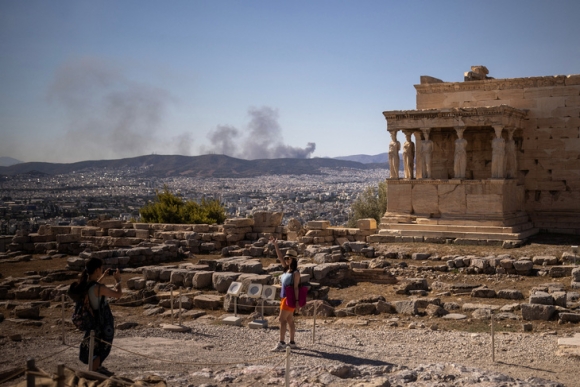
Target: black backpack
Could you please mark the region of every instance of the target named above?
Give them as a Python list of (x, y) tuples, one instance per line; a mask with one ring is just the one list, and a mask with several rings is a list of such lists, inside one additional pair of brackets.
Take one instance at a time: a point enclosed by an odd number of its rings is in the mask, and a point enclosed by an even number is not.
[(87, 291), (95, 282), (88, 283), (82, 290), (80, 285), (76, 282), (71, 284), (67, 293), (68, 295), (75, 303), (72, 316), (72, 321), (76, 328), (82, 331), (88, 331), (93, 330), (97, 327), (97, 323), (94, 312), (90, 304)]

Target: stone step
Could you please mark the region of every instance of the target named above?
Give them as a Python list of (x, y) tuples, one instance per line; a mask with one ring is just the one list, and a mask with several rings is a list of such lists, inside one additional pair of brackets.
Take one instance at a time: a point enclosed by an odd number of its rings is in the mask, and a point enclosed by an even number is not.
[[(432, 224), (441, 225), (471, 226), (480, 226), (485, 225), (485, 226), (508, 227), (526, 223), (530, 221), (528, 214), (519, 214), (508, 218), (494, 219), (482, 219), (480, 216), (471, 218), (465, 217), (456, 219), (450, 218), (431, 218), (413, 217), (411, 221), (401, 222), (402, 223)], [(382, 221), (381, 223), (398, 223), (396, 222)]]
[(448, 231), (442, 230), (438, 231), (428, 230), (383, 229), (379, 231), (379, 235), (386, 235), (403, 236), (418, 237), (451, 238), (486, 240), (524, 240), (540, 231), (536, 228), (532, 228), (525, 231), (514, 233), (505, 233), (499, 232), (495, 233), (491, 232), (468, 232)]
[(447, 225), (425, 224), (405, 224), (401, 223), (397, 224), (389, 224), (383, 225), (382, 230), (395, 230), (418, 231), (425, 231), (456, 232), (467, 233), (465, 232), (476, 233), (519, 233), (533, 228), (533, 224), (529, 221), (524, 224), (510, 227), (497, 227), (485, 225), (486, 226), (469, 226)]

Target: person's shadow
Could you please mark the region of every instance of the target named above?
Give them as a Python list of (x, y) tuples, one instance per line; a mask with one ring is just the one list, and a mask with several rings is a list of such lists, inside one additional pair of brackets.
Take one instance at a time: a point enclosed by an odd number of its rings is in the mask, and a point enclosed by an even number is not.
[(373, 359), (354, 356), (348, 354), (340, 353), (329, 352), (304, 348), (300, 348), (292, 351), (303, 356), (307, 356), (317, 358), (321, 358), (331, 360), (338, 361), (345, 364), (356, 365), (383, 366), (396, 366), (395, 364), (379, 360)]

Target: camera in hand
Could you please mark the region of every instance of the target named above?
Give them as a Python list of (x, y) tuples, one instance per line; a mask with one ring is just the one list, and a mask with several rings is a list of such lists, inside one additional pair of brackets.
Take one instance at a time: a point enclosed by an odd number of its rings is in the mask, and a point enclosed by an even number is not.
[(107, 275), (110, 276), (111, 276), (115, 273), (115, 269), (111, 268), (110, 267), (107, 271)]

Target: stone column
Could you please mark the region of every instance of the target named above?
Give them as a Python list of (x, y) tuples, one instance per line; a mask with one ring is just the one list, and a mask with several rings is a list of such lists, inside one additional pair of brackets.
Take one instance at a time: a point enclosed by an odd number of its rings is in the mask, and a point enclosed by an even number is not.
[(432, 173), (432, 158), (433, 144), (432, 140), (429, 140), (430, 128), (426, 129), (421, 129), (425, 138), (422, 142), (422, 147), (423, 169), (423, 178), (429, 178), (429, 179), (433, 178)]
[(415, 152), (415, 146), (411, 139), (412, 131), (404, 131), (406, 137), (406, 141), (403, 146), (403, 153), (404, 175), (405, 179), (413, 179), (414, 162)]
[(508, 131), (508, 140), (506, 143), (506, 158), (505, 156), (506, 164), (506, 177), (512, 179), (517, 178), (517, 162), (515, 141), (513, 139), (513, 135), (515, 131), (515, 128), (509, 128)]
[(497, 125), (493, 126), (495, 133), (495, 137), (492, 141), (492, 166), (491, 177), (501, 179), (505, 178), (505, 148), (506, 146), (505, 141), (502, 136), (503, 126)]
[(415, 154), (416, 156), (416, 160), (415, 164), (416, 168), (415, 175), (417, 179), (423, 178), (423, 168), (422, 145), (422, 133), (419, 129), (419, 131), (414, 131), (413, 133), (415, 137), (416, 150)]
[(399, 179), (399, 173), (400, 161), (399, 156), (400, 146), (400, 142), (398, 142), (396, 138), (397, 130), (390, 130), (389, 132), (391, 136), (391, 141), (389, 145), (389, 153), (388, 151), (389, 156), (390, 176), (391, 179)]
[(455, 142), (454, 165), (454, 178), (459, 179), (464, 179), (466, 174), (466, 151), (467, 141), (463, 137), (464, 127), (455, 127), (458, 138)]

